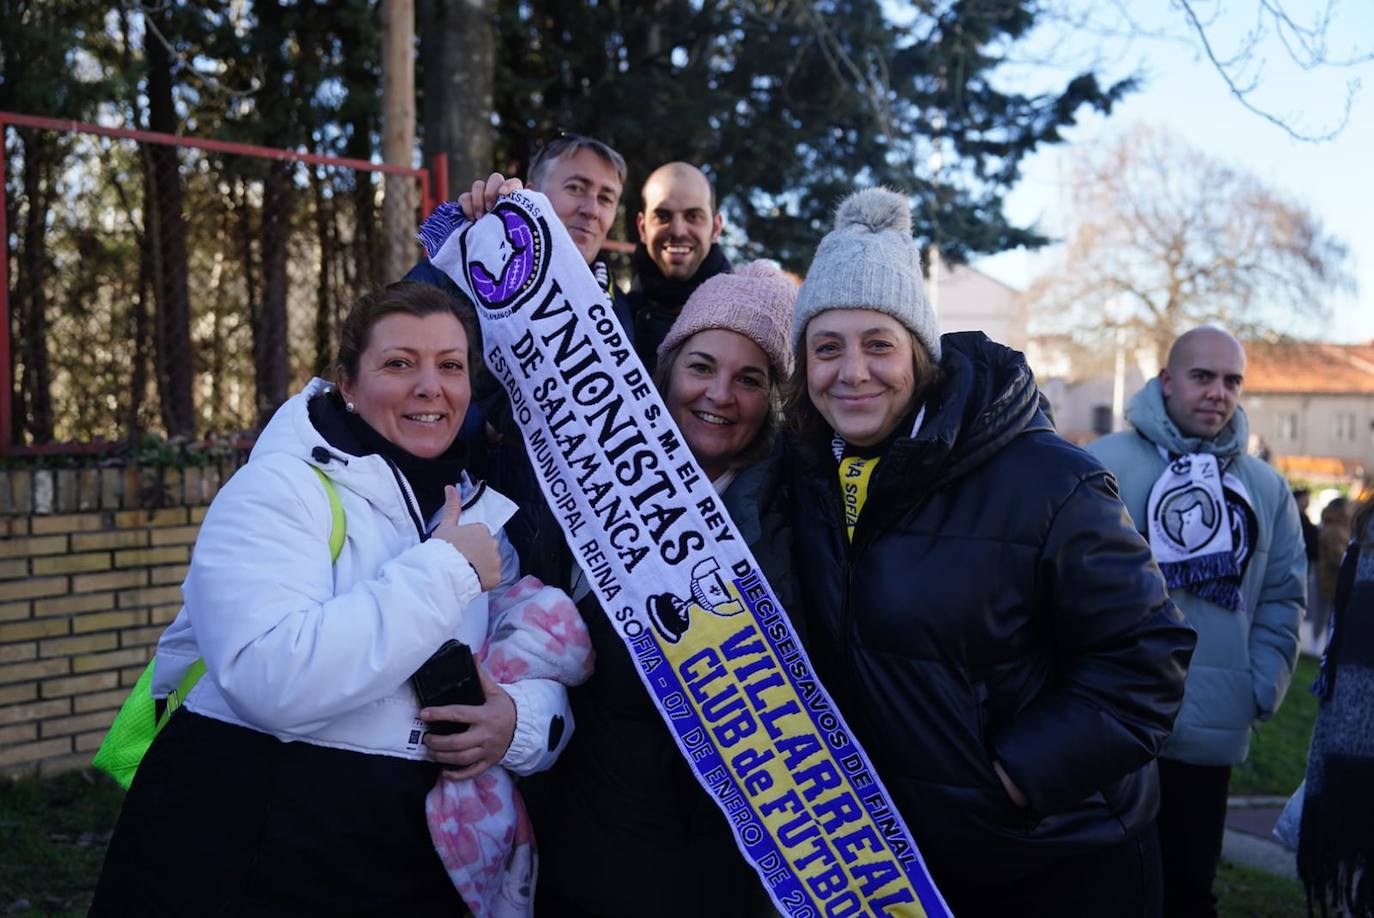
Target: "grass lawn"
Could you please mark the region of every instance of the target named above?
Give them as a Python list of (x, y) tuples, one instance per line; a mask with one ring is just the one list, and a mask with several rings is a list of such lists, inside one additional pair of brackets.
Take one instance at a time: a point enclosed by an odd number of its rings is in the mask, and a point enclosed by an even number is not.
[[(0, 916), (31, 918), (39, 916), (85, 916), (107, 842), (124, 793), (102, 774), (74, 773), (43, 780), (29, 778), (14, 783), (0, 779)], [(1222, 863), (1216, 886), (1221, 918), (1300, 918), (1307, 913), (1301, 886), (1259, 871)]]
[(1275, 717), (1260, 726), (1252, 738), (1248, 760), (1233, 770), (1230, 786), (1231, 795), (1290, 795), (1304, 778), (1308, 750), (1317, 709), (1317, 699), (1309, 692), (1318, 672), (1318, 662), (1316, 658), (1303, 655), (1300, 659), (1288, 692)]
[[(72, 773), (45, 780), (30, 778), (15, 782), (0, 780), (0, 915), (28, 918), (39, 916), (85, 916), (107, 841), (124, 793), (107, 777), (93, 773)], [(1215, 885), (1221, 918), (1291, 918), (1307, 914), (1301, 885), (1268, 874), (1223, 862)]]
[(87, 912), (108, 838), (122, 803), (124, 791), (106, 776), (93, 773), (69, 773), (49, 779), (26, 778), (17, 782), (0, 778), (0, 916), (83, 916)]
[[(123, 798), (123, 791), (102, 774), (71, 773), (48, 779), (27, 778), (13, 783), (0, 778), (0, 916), (78, 916), (86, 913), (110, 832)], [(1233, 771), (1230, 793), (1240, 795), (1289, 795), (1302, 779), (1317, 704), (1309, 689), (1318, 669), (1315, 658), (1302, 657), (1286, 700), (1275, 718), (1262, 726), (1252, 742), (1249, 761)], [(1216, 885), (1222, 918), (1286, 918), (1306, 915), (1305, 899), (1300, 884), (1223, 862)]]
[(1301, 884), (1264, 872), (1222, 861), (1214, 886), (1220, 918), (1301, 918), (1307, 914), (1305, 895)]

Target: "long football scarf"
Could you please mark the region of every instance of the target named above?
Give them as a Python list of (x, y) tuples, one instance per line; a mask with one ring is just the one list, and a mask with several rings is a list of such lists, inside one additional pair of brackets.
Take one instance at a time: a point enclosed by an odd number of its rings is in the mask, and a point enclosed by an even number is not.
[(485, 363), (507, 392), (543, 491), (592, 587), (636, 661), (639, 673), (693, 772), (730, 821), (737, 843), (782, 913), (795, 916), (846, 915), (945, 916), (949, 914), (901, 817), (825, 689), (820, 685), (787, 617), (709, 482), (691, 455), (599, 286), (543, 195), (522, 190), (501, 200), (486, 217), (469, 224), (454, 204), (442, 205), (419, 232), (431, 261), (473, 299), (481, 320)]
[(1150, 491), (1147, 507), (1149, 541), (1169, 589), (1184, 589), (1212, 603), (1236, 612), (1242, 606), (1241, 577), (1253, 545), (1253, 513), (1248, 493), (1238, 478), (1222, 468), (1214, 454), (1194, 453), (1170, 460)]

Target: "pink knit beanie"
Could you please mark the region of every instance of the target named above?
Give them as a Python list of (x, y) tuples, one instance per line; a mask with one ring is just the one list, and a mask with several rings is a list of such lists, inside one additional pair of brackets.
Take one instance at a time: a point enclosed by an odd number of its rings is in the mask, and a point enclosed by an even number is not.
[(790, 374), (792, 359), (790, 343), (792, 314), (798, 286), (771, 261), (759, 260), (744, 265), (732, 273), (717, 274), (704, 281), (690, 296), (656, 352), (660, 359), (667, 352), (698, 332), (718, 328), (737, 332), (754, 342), (768, 357), (775, 379), (784, 379)]

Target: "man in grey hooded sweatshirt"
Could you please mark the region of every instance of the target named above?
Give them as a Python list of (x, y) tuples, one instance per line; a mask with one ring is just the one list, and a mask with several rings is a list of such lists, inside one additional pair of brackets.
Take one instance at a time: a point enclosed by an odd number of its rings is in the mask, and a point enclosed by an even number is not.
[(1118, 478), (1123, 503), (1149, 541), (1169, 585), (1171, 598), (1198, 633), (1182, 709), (1159, 757), (1161, 803), (1158, 824), (1164, 879), (1164, 915), (1175, 916), (1216, 915), (1216, 902), (1211, 890), (1221, 852), (1231, 768), (1246, 759), (1251, 725), (1272, 717), (1282, 700), (1297, 659), (1299, 622), (1305, 605), (1306, 556), (1296, 505), (1283, 478), (1266, 463), (1245, 453), (1249, 428), (1239, 401), (1247, 358), (1238, 340), (1218, 328), (1200, 327), (1181, 335), (1172, 346), (1166, 367), (1130, 400), (1126, 418), (1134, 429), (1109, 435), (1086, 447)]

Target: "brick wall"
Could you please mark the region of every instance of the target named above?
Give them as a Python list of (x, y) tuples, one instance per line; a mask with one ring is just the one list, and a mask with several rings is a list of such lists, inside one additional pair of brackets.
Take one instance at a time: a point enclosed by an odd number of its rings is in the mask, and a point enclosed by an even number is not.
[(0, 470), (0, 774), (49, 773), (87, 765), (124, 698), (151, 656), (163, 628), (177, 613), (191, 549), (207, 505), (239, 463), (230, 459), (215, 465), (181, 468), (116, 469)]

